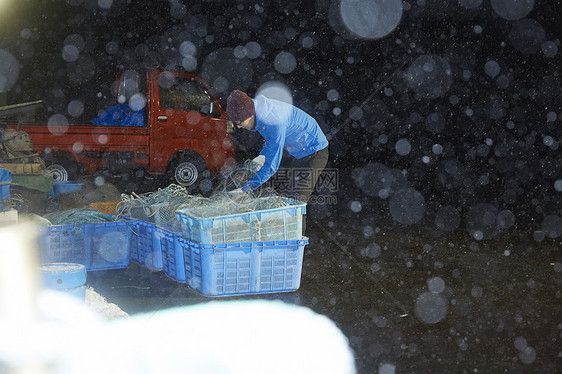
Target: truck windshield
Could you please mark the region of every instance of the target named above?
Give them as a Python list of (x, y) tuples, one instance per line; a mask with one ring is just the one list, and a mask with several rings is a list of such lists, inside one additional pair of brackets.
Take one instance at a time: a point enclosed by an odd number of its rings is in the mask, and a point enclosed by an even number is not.
[(187, 78), (176, 77), (173, 81), (165, 85), (159, 85), (160, 93), (160, 106), (165, 109), (169, 109), (191, 111), (196, 111), (219, 118), (220, 114), (214, 103), (213, 99), (199, 82), (195, 80)]

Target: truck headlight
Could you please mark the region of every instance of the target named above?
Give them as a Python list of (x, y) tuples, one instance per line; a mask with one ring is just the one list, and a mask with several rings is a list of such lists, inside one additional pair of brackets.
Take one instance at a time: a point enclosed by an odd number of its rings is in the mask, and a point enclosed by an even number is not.
[(226, 123), (226, 132), (229, 133), (234, 133), (235, 131), (235, 127), (233, 122), (229, 120), (227, 120)]

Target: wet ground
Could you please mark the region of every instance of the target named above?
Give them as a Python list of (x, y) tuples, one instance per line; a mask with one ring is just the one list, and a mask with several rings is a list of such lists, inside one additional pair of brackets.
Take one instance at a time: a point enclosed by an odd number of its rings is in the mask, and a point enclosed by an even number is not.
[[(436, 236), (432, 232), (410, 231), (390, 228), (374, 230), (366, 234), (364, 230), (351, 228), (348, 220), (335, 222), (319, 219), (309, 219), (307, 233), (311, 242), (305, 249), (301, 287), (297, 292), (238, 297), (245, 299), (276, 299), (307, 307), (332, 319), (348, 338), (355, 355), (358, 373), (562, 373), (562, 252), (559, 240), (544, 240), (540, 242), (515, 237), (476, 242), (462, 229), (445, 236)], [(133, 263), (127, 269), (88, 273), (88, 283), (98, 292), (130, 314), (155, 311), (170, 307), (228, 300), (233, 298), (209, 299), (170, 279), (162, 272), (152, 272)]]

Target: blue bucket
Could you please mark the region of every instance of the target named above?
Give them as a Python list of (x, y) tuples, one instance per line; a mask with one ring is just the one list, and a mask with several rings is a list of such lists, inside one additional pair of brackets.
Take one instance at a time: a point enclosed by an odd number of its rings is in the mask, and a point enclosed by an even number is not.
[(39, 269), (42, 285), (46, 288), (57, 290), (77, 298), (82, 301), (85, 301), (85, 297), (87, 273), (86, 268), (84, 265), (76, 263), (48, 263), (40, 266)]
[(61, 194), (71, 193), (77, 191), (81, 189), (83, 185), (83, 183), (76, 182), (72, 181), (56, 181), (54, 184), (53, 189), (50, 194), (54, 196)]

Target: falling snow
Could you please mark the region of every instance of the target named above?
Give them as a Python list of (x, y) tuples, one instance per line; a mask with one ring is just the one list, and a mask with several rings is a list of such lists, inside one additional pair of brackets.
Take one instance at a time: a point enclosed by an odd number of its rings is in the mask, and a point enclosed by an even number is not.
[[(172, 88), (175, 78), (171, 71), (182, 70), (202, 78), (223, 107), (230, 92), (236, 89), (290, 103), (313, 115), (330, 141), (329, 177), (317, 193), (323, 203), (307, 204), (309, 246), (305, 254), (302, 286), (299, 292), (278, 297), (324, 312), (338, 322), (356, 354), (359, 373), (432, 372), (441, 367), (443, 372), (560, 372), (562, 329), (561, 310), (562, 170), (560, 153), (562, 109), (560, 6), (558, 1), (510, 0), (324, 0), (293, 2), (267, 1), (165, 1), (157, 5), (116, 0), (41, 2), (7, 0), (9, 7), (0, 14), (0, 106), (38, 100), (44, 103), (43, 121), (49, 131), (62, 139), (75, 123), (87, 123), (114, 103), (128, 104), (133, 111), (149, 109), (156, 99), (141, 93), (119, 93), (114, 81), (117, 70), (159, 69), (158, 86)], [(255, 133), (245, 136), (235, 132), (239, 163), (258, 155), (262, 141)], [(107, 174), (94, 174), (93, 183), (98, 189), (116, 180)], [(129, 175), (116, 182), (135, 190), (143, 185)], [(77, 154), (88, 151), (80, 141), (68, 146)], [(91, 134), (100, 146), (109, 142), (107, 134)], [(125, 87), (137, 85), (135, 73), (126, 78)], [(203, 191), (212, 191), (215, 181), (207, 179)], [(189, 124), (197, 127), (198, 116)]]

